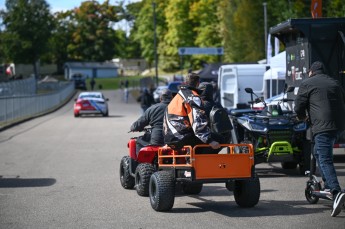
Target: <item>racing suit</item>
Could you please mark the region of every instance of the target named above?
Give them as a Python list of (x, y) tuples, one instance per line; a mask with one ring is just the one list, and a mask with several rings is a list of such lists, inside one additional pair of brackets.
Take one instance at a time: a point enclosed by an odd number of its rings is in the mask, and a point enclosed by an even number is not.
[(185, 85), (181, 86), (179, 91), (169, 104), (165, 112), (164, 118), (163, 127), (164, 140), (166, 144), (173, 148), (181, 148), (185, 145), (191, 145), (192, 147), (198, 144), (205, 144), (209, 143), (213, 141), (205, 112), (203, 109), (203, 102), (199, 96), (199, 90), (195, 88)]

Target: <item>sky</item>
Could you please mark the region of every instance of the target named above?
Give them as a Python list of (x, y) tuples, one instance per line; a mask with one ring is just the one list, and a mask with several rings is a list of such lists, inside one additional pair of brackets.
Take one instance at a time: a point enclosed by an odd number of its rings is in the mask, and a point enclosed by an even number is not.
[[(81, 5), (81, 3), (85, 0), (46, 0), (46, 1), (50, 6), (52, 12), (68, 10), (72, 9)], [(5, 0), (0, 0), (0, 9), (5, 9)], [(139, 1), (141, 0), (125, 0), (125, 3), (130, 3)], [(110, 0), (109, 3), (112, 4), (119, 2), (119, 0)], [(98, 0), (98, 2), (102, 3), (105, 1), (103, 0)]]

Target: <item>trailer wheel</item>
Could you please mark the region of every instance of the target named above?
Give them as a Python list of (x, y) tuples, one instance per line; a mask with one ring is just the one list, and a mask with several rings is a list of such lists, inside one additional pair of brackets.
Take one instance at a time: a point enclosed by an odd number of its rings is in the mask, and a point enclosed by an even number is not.
[(125, 156), (121, 159), (120, 166), (120, 182), (123, 188), (128, 189), (132, 189), (134, 186), (135, 182), (134, 177), (133, 178), (130, 174), (129, 165), (131, 159), (129, 156)]
[(247, 208), (255, 206), (258, 202), (260, 197), (260, 182), (258, 177), (257, 176), (251, 179), (241, 180), (236, 180), (235, 182), (234, 193), (234, 197), (236, 202), (240, 207), (244, 207)]
[(202, 191), (203, 185), (203, 183), (191, 182), (186, 182), (182, 184), (182, 189), (185, 194), (193, 195), (197, 195), (198, 194)]
[(234, 191), (234, 187), (235, 183), (234, 180), (229, 180), (231, 181), (227, 181), (225, 184), (225, 188), (226, 187), (228, 191), (233, 192)]
[(149, 184), (151, 175), (155, 172), (154, 166), (148, 163), (142, 163), (137, 166), (135, 174), (135, 187), (137, 192), (139, 196), (148, 196), (149, 194)]
[(175, 180), (173, 175), (171, 171), (159, 171), (154, 173), (153, 173), (150, 179), (149, 188), (149, 194), (151, 206), (155, 211), (170, 211), (174, 204), (175, 194)]

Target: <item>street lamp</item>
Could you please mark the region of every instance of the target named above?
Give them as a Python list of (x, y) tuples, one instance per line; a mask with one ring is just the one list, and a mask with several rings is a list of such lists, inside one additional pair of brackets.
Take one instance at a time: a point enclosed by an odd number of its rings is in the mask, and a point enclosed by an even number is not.
[(156, 9), (156, 3), (154, 2), (152, 3), (153, 9), (153, 13), (154, 29), (154, 50), (155, 66), (155, 71), (156, 85), (158, 88), (158, 66), (157, 49), (157, 45), (156, 28), (156, 12), (155, 7)]

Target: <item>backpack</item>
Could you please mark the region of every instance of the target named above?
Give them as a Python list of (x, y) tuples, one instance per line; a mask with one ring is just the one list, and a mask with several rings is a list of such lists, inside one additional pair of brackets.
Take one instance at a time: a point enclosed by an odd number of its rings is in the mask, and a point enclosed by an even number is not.
[(215, 106), (217, 105), (213, 106), (209, 116), (210, 120), (210, 122), (211, 132), (216, 133), (222, 134), (225, 133), (229, 133), (233, 128), (230, 120), (228, 116), (228, 113), (226, 109), (220, 106)]

